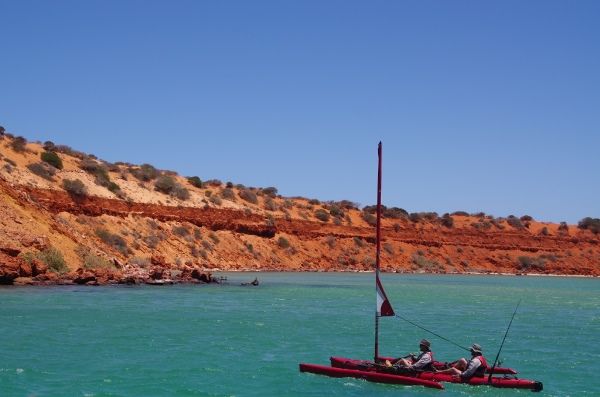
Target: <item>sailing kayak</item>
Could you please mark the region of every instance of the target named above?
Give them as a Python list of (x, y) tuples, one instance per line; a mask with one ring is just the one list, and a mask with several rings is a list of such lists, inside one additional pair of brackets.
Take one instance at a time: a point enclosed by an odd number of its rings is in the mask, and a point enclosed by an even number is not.
[[(542, 382), (524, 379), (492, 377), (490, 383), (488, 383), (488, 377), (473, 377), (467, 380), (447, 374), (442, 374), (431, 372), (417, 372), (412, 375), (403, 375), (403, 377), (413, 377), (417, 379), (428, 380), (436, 382), (445, 382), (466, 384), (476, 386), (483, 385), (501, 388), (506, 388), (529, 389), (533, 391), (540, 391), (544, 388)], [(362, 372), (374, 372), (380, 374), (384, 374), (387, 372), (377, 372), (381, 368), (374, 365), (372, 361), (364, 360), (360, 360), (338, 357), (330, 357), (332, 367), (336, 368), (352, 370), (358, 370)]]
[(366, 371), (355, 369), (339, 368), (314, 364), (299, 363), (300, 372), (306, 372), (333, 377), (340, 378), (349, 377), (367, 380), (371, 382), (393, 384), (408, 385), (421, 386), (439, 389), (444, 389), (443, 385), (437, 382), (432, 380), (393, 374), (381, 373), (373, 371)]
[[(517, 371), (511, 368), (503, 367), (495, 367), (493, 373), (496, 374), (503, 374), (516, 375)], [(433, 365), (436, 369), (440, 370), (448, 368), (448, 363), (441, 362), (437, 361), (434, 361)], [(379, 357), (383, 361), (387, 360), (392, 361), (396, 358), (383, 357)], [(486, 372), (489, 374), (492, 368), (488, 368)], [(364, 362), (369, 363), (372, 365), (373, 361), (366, 361)], [(333, 366), (333, 361), (332, 364)]]

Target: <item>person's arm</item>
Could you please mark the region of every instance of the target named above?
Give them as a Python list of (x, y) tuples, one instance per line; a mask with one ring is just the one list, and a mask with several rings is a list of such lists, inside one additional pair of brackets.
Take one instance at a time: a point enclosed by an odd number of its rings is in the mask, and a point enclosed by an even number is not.
[(432, 355), (430, 354), (424, 354), (417, 362), (413, 363), (410, 367), (414, 369), (421, 369), (432, 362)]
[(469, 362), (467, 367), (465, 371), (464, 370), (460, 376), (460, 377), (464, 379), (468, 379), (468, 378), (472, 377), (475, 372), (481, 365), (481, 361), (476, 357), (469, 361)]

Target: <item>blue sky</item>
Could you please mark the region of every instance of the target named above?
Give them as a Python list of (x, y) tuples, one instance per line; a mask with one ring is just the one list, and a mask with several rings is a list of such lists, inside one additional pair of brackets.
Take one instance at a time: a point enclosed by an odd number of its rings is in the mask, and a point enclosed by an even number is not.
[(64, 1), (0, 1), (0, 122), (8, 131), (35, 140), (52, 140), (112, 161), (146, 162), (184, 174), (254, 186), (276, 186), (283, 195), (335, 200), (348, 199), (364, 205), (375, 203), (377, 141), (384, 141), (384, 204), (414, 211), (482, 211), (498, 216), (529, 214), (539, 220), (576, 222), (585, 216), (600, 217), (600, 1)]

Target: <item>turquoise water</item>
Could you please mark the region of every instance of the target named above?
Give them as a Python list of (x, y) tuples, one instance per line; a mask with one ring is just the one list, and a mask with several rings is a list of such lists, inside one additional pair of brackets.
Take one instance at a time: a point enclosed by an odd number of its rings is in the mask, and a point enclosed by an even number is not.
[[(260, 273), (260, 287), (239, 287), (239, 282), (253, 280), (254, 274), (230, 273), (228, 285), (151, 287), (0, 287), (0, 396), (421, 396), (501, 396), (528, 395), (532, 392), (448, 384), (445, 391), (411, 387), (375, 384), (355, 379), (337, 379), (298, 372), (298, 362), (327, 364), (330, 355), (369, 359), (373, 354), (373, 315), (375, 298), (372, 274), (316, 274)], [(600, 279), (481, 276), (427, 276), (386, 274), (381, 277), (396, 311), (462, 345), (480, 342), (490, 360), (494, 358), (518, 299), (523, 299), (502, 352), (503, 365), (519, 369), (522, 377), (544, 382), (546, 396), (600, 396)], [(382, 318), (381, 323), (381, 354), (399, 356), (417, 349), (418, 340), (429, 335), (397, 318)], [(430, 336), (437, 359), (444, 361), (459, 358), (464, 352), (450, 344)]]

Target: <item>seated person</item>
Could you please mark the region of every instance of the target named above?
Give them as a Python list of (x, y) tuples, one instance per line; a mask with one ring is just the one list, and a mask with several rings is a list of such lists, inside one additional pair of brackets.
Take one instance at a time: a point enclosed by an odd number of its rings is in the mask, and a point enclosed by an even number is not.
[(440, 371), (436, 371), (436, 373), (447, 373), (459, 377), (463, 380), (467, 380), (474, 376), (483, 377), (488, 367), (486, 359), (482, 354), (482, 350), (479, 344), (474, 343), (471, 347), (470, 350), (472, 357), (468, 362), (464, 357), (454, 363), (451, 368)]
[(390, 367), (394, 367), (398, 369), (421, 370), (432, 370), (433, 358), (433, 354), (430, 348), (430, 342), (423, 338), (420, 342), (419, 347), (421, 354), (416, 357), (412, 354), (405, 358), (401, 358), (391, 361), (386, 361), (386, 366)]

